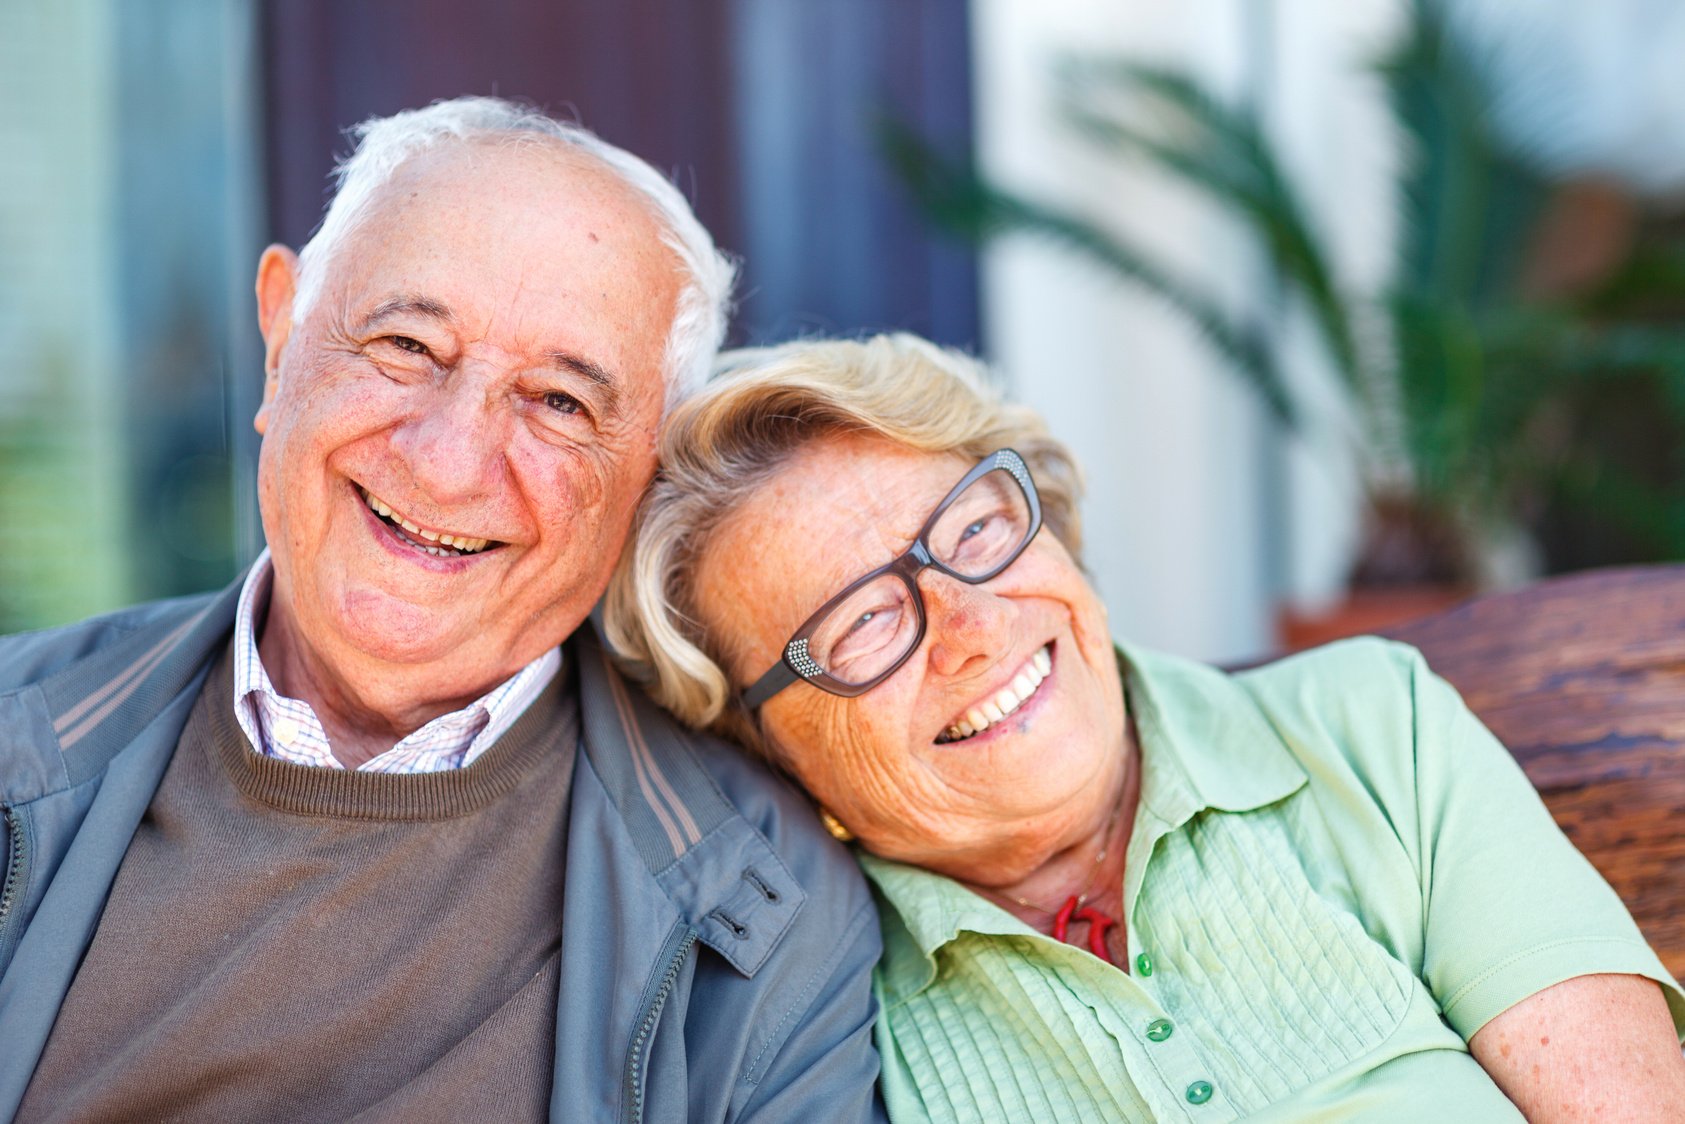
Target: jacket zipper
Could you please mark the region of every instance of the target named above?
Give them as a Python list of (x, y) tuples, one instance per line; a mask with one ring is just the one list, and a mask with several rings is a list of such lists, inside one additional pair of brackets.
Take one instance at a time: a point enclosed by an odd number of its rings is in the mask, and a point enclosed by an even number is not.
[(0, 806), (6, 825), (6, 857), (3, 882), (0, 886), (0, 969), (4, 968), (9, 959), (10, 936), (8, 932), (14, 907), (24, 882), (28, 859), (25, 836), (21, 816), (13, 805), (4, 804)]
[(634, 1124), (639, 1124), (643, 1120), (644, 1100), (644, 1067), (655, 1026), (676, 982), (679, 972), (690, 949), (697, 939), (696, 931), (686, 928), (667, 961), (656, 990), (639, 1023), (634, 1036), (626, 1070), (628, 1118)]

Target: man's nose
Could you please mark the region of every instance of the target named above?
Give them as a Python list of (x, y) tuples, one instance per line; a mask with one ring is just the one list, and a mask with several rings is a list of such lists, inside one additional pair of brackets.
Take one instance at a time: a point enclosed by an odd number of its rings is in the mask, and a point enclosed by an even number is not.
[(989, 583), (974, 586), (932, 569), (926, 569), (920, 576), (920, 588), (924, 599), (930, 643), (930, 664), (939, 674), (951, 675), (980, 670), (1003, 657), (1009, 651), (1014, 610), (1008, 599), (992, 591)]
[(493, 492), (504, 471), (504, 458), (509, 438), (506, 412), (497, 410), (483, 385), (457, 371), (430, 390), (422, 410), (405, 421), (394, 434), (393, 447), (403, 460), (418, 491), (440, 506), (470, 502)]

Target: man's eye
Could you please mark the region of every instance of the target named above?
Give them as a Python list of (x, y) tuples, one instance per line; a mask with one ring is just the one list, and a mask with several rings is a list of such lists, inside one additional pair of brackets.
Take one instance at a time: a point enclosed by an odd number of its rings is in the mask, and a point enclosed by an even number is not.
[(410, 337), (396, 335), (387, 337), (388, 341), (401, 350), (424, 356), (429, 353), (426, 345)]
[(582, 403), (574, 396), (561, 392), (552, 391), (544, 395), (543, 402), (548, 408), (564, 414), (577, 414), (583, 412), (584, 408)]

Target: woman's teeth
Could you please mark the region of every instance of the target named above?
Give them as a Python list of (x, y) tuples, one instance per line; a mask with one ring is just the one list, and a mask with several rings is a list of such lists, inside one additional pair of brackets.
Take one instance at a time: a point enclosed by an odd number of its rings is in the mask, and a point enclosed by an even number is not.
[(1032, 696), (1051, 671), (1051, 658), (1049, 648), (1045, 646), (1033, 654), (1010, 684), (989, 699), (967, 711), (965, 715), (945, 730), (937, 740), (944, 743), (956, 741), (971, 737), (1004, 720)]
[(365, 488), (359, 488), (368, 506), (387, 523), (405, 533), (402, 537), (421, 550), (438, 557), (454, 557), (478, 552), (485, 549), (489, 543), (489, 539), (454, 535), (421, 528), (407, 518), (396, 512), (386, 503)]

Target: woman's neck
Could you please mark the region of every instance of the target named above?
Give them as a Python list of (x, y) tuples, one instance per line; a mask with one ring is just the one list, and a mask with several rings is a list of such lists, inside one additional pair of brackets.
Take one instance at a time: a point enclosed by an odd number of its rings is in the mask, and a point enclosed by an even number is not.
[(1052, 854), (1026, 876), (1010, 884), (984, 886), (970, 882), (972, 889), (998, 904), (1038, 931), (1050, 933), (1061, 913), (1075, 900), (1074, 910), (1093, 908), (1113, 919), (1122, 919), (1123, 878), (1128, 841), (1132, 833), (1140, 792), (1140, 756), (1131, 719), (1125, 728), (1125, 769), (1120, 793), (1111, 807), (1102, 809), (1097, 826), (1083, 837)]

